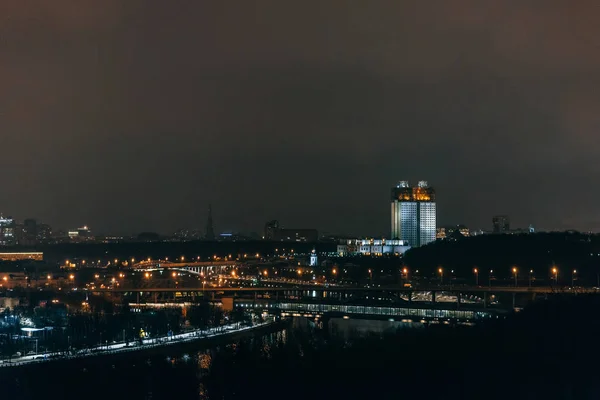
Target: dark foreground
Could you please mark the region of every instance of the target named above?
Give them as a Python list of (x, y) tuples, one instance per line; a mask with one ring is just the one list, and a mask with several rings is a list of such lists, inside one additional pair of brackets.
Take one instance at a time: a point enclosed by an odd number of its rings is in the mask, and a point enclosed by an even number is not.
[(454, 328), (446, 326), (416, 330), (408, 329), (390, 337), (354, 339), (349, 343), (328, 335), (325, 331), (312, 330), (300, 321), (280, 331), (239, 338), (228, 344), (216, 343), (175, 349), (167, 348), (160, 352), (65, 364), (58, 368), (43, 366), (19, 370), (0, 369), (0, 387), (2, 399), (212, 399), (328, 399), (347, 398), (400, 399), (404, 398), (497, 399), (600, 399), (600, 382), (597, 377), (600, 370), (600, 302), (598, 297), (583, 296), (578, 298), (558, 299), (536, 305), (503, 323), (473, 328)]

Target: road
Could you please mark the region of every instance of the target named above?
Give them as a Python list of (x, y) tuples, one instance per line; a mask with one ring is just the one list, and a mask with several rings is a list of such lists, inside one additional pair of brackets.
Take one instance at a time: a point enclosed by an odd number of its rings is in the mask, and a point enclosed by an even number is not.
[(542, 294), (563, 293), (567, 294), (571, 293), (575, 294), (586, 293), (600, 293), (600, 288), (536, 287), (503, 287), (471, 286), (435, 286), (404, 288), (406, 287), (372, 287), (368, 288), (364, 287), (321, 286), (311, 285), (298, 285), (294, 287), (239, 287), (235, 288), (227, 287), (205, 287), (167, 288), (126, 288), (120, 287), (113, 289), (99, 289), (89, 290), (92, 292), (203, 292), (222, 292), (226, 293), (245, 292), (283, 292), (297, 290), (313, 290), (339, 292), (380, 292), (384, 291), (391, 292), (433, 292), (488, 293), (521, 293)]
[(133, 346), (133, 342), (129, 342), (129, 347), (126, 342), (122, 342), (90, 348), (88, 352), (70, 356), (57, 353), (42, 353), (35, 355), (30, 355), (12, 359), (10, 362), (5, 361), (0, 363), (0, 367), (4, 367), (19, 366), (27, 364), (86, 357), (91, 357), (99, 355), (113, 354), (123, 352), (140, 351), (158, 347), (204, 339), (217, 337), (255, 329), (274, 323), (272, 322), (266, 322), (247, 327), (240, 327), (236, 328), (237, 324), (226, 325), (216, 328), (212, 328), (208, 330), (197, 330), (175, 335), (171, 337), (161, 337), (144, 339), (142, 345)]

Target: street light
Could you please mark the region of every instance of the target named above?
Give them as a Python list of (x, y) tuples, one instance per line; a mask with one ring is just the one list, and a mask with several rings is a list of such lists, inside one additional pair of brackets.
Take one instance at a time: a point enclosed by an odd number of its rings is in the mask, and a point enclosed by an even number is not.
[(479, 269), (475, 268), (473, 270), (475, 276), (475, 280), (476, 286), (479, 286), (478, 279), (478, 270)]
[(441, 268), (439, 268), (438, 271), (440, 275), (440, 284), (443, 284), (443, 269)]
[(555, 267), (552, 268), (552, 273), (554, 274), (555, 284), (558, 285), (558, 269)]
[(488, 278), (489, 283), (489, 287), (491, 287), (491, 283), (493, 275), (493, 270), (490, 270), (490, 272)]
[(515, 266), (514, 268), (513, 266), (512, 271), (514, 275), (515, 283), (515, 287), (519, 286), (518, 285), (518, 280), (517, 282), (518, 274), (518, 270)]
[(573, 270), (572, 277), (572, 285), (570, 286), (574, 287), (574, 282), (576, 279), (577, 270)]
[(532, 285), (533, 273), (534, 272), (532, 268), (529, 273), (529, 287), (533, 286)]

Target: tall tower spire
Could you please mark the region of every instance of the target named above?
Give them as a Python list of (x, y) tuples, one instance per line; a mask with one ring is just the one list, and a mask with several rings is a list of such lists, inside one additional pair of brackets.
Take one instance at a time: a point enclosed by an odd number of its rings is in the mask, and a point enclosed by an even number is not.
[(211, 204), (209, 204), (208, 211), (208, 215), (206, 227), (205, 239), (208, 240), (214, 240), (215, 238), (212, 215), (212, 208)]

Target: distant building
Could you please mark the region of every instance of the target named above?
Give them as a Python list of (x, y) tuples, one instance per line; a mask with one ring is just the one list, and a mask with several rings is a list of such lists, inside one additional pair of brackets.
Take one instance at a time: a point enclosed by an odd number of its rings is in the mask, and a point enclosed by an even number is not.
[(464, 225), (460, 224), (459, 225), (442, 227), (437, 229), (436, 235), (436, 239), (442, 239), (466, 237), (472, 236), (471, 235), (470, 229)]
[(215, 234), (212, 215), (212, 208), (210, 204), (209, 203), (208, 211), (208, 215), (207, 219), (206, 230), (205, 239), (208, 240), (215, 240)]
[(379, 256), (392, 254), (401, 255), (411, 248), (407, 241), (396, 239), (349, 239), (337, 245), (337, 252), (339, 256), (351, 256), (356, 255)]
[(310, 266), (318, 266), (318, 257), (315, 249), (313, 249), (310, 256)]
[(16, 225), (14, 220), (10, 217), (5, 217), (0, 214), (0, 245), (6, 246), (7, 245), (12, 245), (16, 244)]
[(306, 242), (318, 242), (318, 231), (315, 229), (279, 229), (276, 234), (273, 240), (277, 241)]
[(391, 190), (391, 235), (392, 239), (398, 239), (407, 241), (411, 246), (418, 247), (433, 241), (436, 239), (436, 199), (435, 190), (427, 185), (427, 181), (419, 181), (416, 187), (411, 187), (407, 181), (400, 181), (398, 185)]
[(173, 236), (175, 240), (184, 241), (198, 240), (202, 238), (202, 232), (198, 230), (194, 229), (190, 230), (191, 229), (181, 229), (176, 232)]
[(492, 219), (493, 229), (493, 233), (499, 234), (502, 233), (509, 233), (510, 231), (510, 220), (508, 216), (506, 215), (497, 215), (499, 216), (494, 216)]
[(263, 238), (264, 240), (271, 241), (276, 240), (275, 238), (277, 234), (277, 231), (279, 231), (280, 227), (279, 221), (275, 220), (274, 220), (267, 222), (265, 225)]
[(447, 234), (446, 231), (446, 227), (440, 227), (436, 229), (436, 239), (441, 239), (441, 240), (445, 239)]
[(528, 228), (519, 228), (513, 229), (508, 233), (515, 234), (534, 234), (535, 232), (535, 228), (531, 225), (530, 224)]
[(41, 244), (47, 244), (51, 242), (52, 240), (52, 229), (50, 225), (46, 224), (39, 224), (37, 227), (37, 242)]
[(263, 236), (264, 240), (273, 241), (307, 242), (317, 242), (319, 238), (317, 229), (293, 229), (281, 228), (278, 220), (273, 220), (266, 223)]
[(43, 252), (0, 252), (0, 261), (13, 261), (30, 260), (43, 261)]
[(96, 237), (96, 240), (101, 243), (107, 244), (112, 243), (123, 243), (126, 239), (122, 236), (105, 236), (103, 237)]
[(219, 234), (217, 238), (221, 241), (243, 241), (252, 240), (252, 238), (244, 235), (240, 233), (230, 232), (223, 232)]
[(70, 241), (79, 242), (88, 241), (92, 241), (95, 239), (94, 238), (91, 231), (88, 226), (84, 226), (79, 228), (71, 230), (68, 231), (68, 236)]
[(38, 227), (36, 219), (27, 219), (23, 221), (23, 225), (18, 228), (21, 228), (17, 230), (18, 234), (18, 244), (25, 246), (35, 246), (37, 243)]

